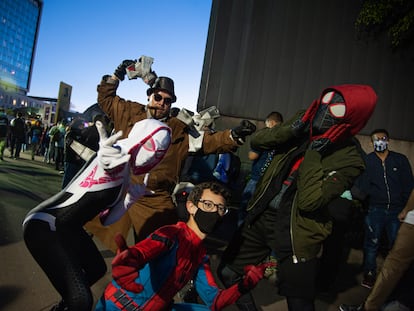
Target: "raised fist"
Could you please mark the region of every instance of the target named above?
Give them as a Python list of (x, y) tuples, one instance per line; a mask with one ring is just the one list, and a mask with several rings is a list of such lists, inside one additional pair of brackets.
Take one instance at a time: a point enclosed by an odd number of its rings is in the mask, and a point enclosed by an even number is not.
[(119, 80), (123, 81), (125, 77), (126, 73), (126, 69), (127, 67), (135, 64), (136, 62), (136, 60), (124, 60), (116, 69), (114, 73), (114, 74)]
[(250, 135), (254, 133), (256, 129), (256, 127), (253, 123), (248, 120), (241, 120), (240, 125), (236, 127), (231, 130), (231, 135), (233, 139), (234, 140), (240, 145), (242, 145), (245, 141), (245, 137)]
[(318, 151), (319, 153), (323, 153), (330, 145), (339, 141), (348, 135), (348, 130), (351, 126), (349, 124), (341, 123), (343, 124), (338, 124), (334, 125), (321, 135), (313, 137), (309, 147), (310, 149)]
[(318, 108), (319, 104), (317, 100), (315, 100), (309, 107), (302, 116), (292, 123), (291, 127), (293, 135), (296, 137), (300, 137), (305, 133), (309, 131), (310, 125), (310, 120), (315, 114)]

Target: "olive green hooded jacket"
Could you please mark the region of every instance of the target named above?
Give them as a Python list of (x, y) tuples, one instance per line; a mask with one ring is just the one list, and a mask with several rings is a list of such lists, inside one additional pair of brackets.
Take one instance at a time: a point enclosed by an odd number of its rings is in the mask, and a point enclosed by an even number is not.
[[(327, 207), (328, 203), (342, 194), (345, 190), (350, 189), (356, 177), (360, 175), (365, 167), (359, 148), (351, 140), (352, 136), (364, 126), (372, 113), (376, 102), (376, 95), (370, 87), (364, 86), (355, 89), (354, 86), (335, 87), (336, 91), (341, 93), (345, 99), (347, 112), (343, 121), (350, 124), (350, 130), (347, 137), (340, 142), (333, 144), (326, 153), (321, 154), (317, 151), (307, 148), (309, 142), (312, 141), (312, 137), (294, 137), (291, 127), (292, 123), (302, 116), (304, 111), (299, 112), (287, 122), (272, 128), (265, 128), (255, 133), (251, 139), (251, 145), (254, 149), (275, 150), (275, 154), (272, 161), (257, 184), (256, 191), (249, 203), (246, 223), (252, 223), (259, 217), (264, 217), (263, 212), (269, 208), (269, 203), (275, 194), (275, 178), (280, 175), (287, 176), (286, 167), (290, 166), (288, 160), (292, 154), (303, 148), (299, 155), (304, 157), (298, 169), (296, 188), (290, 209), (290, 222), (289, 226), (292, 251), (292, 258), (294, 262), (305, 261), (316, 257), (321, 248), (322, 243), (332, 230), (332, 222)], [(287, 207), (281, 203), (281, 208)], [(279, 228), (274, 228), (277, 234)]]

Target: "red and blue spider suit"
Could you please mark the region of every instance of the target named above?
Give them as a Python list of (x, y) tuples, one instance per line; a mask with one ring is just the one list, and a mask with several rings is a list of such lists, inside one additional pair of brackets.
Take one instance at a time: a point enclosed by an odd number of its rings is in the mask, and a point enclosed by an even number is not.
[(62, 297), (62, 301), (53, 310), (91, 311), (94, 302), (90, 287), (106, 273), (106, 264), (92, 239), (83, 228), (84, 224), (99, 214), (104, 224), (109, 224), (114, 222), (122, 216), (132, 203), (132, 198), (136, 198), (145, 193), (145, 185), (129, 185), (130, 171), (134, 174), (145, 174), (162, 159), (170, 144), (170, 129), (159, 121), (152, 119), (147, 119), (136, 123), (127, 138), (117, 141), (122, 133), (120, 132), (108, 138), (101, 122), (96, 123), (100, 137), (100, 147), (96, 157), (84, 167), (64, 189), (54, 196), (38, 205), (27, 214), (23, 223), (24, 239), (27, 247), (34, 258), (44, 271), (53, 285)]
[[(185, 222), (178, 222), (177, 224), (164, 226), (157, 230), (144, 240), (121, 252), (115, 257), (112, 263), (112, 271), (114, 279), (106, 288), (104, 294), (97, 305), (95, 311), (132, 310), (146, 310), (150, 311), (165, 310), (220, 310), (226, 306), (234, 303), (242, 294), (253, 288), (262, 277), (268, 264), (246, 267), (246, 275), (242, 281), (225, 290), (218, 288), (213, 276), (203, 242)], [(194, 286), (205, 305), (185, 303), (174, 303), (174, 297), (190, 280), (194, 280)]]

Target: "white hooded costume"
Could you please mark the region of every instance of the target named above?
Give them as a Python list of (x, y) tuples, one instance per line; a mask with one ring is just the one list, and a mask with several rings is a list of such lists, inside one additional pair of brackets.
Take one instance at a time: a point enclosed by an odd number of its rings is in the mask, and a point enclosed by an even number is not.
[(106, 264), (91, 238), (83, 228), (84, 224), (99, 214), (104, 224), (110, 224), (119, 219), (126, 211), (134, 200), (145, 194), (146, 184), (130, 186), (130, 174), (145, 174), (161, 161), (167, 151), (171, 141), (171, 131), (168, 126), (154, 119), (147, 119), (136, 123), (126, 139), (118, 140), (122, 133), (120, 132), (108, 138), (102, 124), (98, 121), (96, 125), (100, 136), (100, 147), (95, 158), (86, 163), (84, 167), (64, 189), (49, 199), (41, 203), (27, 214), (23, 223), (24, 239), (27, 247), (35, 259), (45, 272), (53, 285), (59, 292), (63, 299), (61, 303), (70, 310), (91, 310), (93, 303), (93, 297), (89, 288), (106, 273)]

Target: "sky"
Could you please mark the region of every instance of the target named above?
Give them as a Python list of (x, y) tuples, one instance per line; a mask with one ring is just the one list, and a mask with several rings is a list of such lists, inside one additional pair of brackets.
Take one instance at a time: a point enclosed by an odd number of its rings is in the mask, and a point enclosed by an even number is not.
[[(211, 9), (212, 0), (44, 0), (44, 4), (35, 55), (29, 95), (33, 96), (57, 98), (60, 81), (72, 86), (71, 103), (71, 111), (82, 112), (95, 103), (97, 96), (96, 87), (104, 74), (112, 74), (118, 65), (125, 59), (137, 59), (143, 55), (153, 57), (154, 61), (152, 68), (159, 76), (168, 76), (174, 80), (177, 99), (175, 106), (196, 112), (199, 89)], [(148, 87), (141, 79), (130, 80), (126, 77), (117, 90), (117, 94), (123, 98), (145, 104), (147, 100), (146, 91)]]

